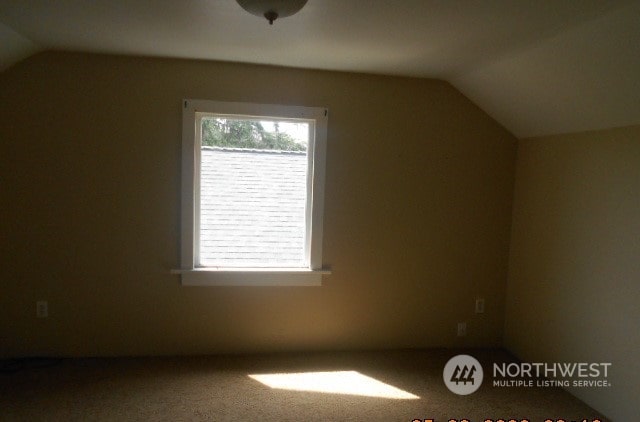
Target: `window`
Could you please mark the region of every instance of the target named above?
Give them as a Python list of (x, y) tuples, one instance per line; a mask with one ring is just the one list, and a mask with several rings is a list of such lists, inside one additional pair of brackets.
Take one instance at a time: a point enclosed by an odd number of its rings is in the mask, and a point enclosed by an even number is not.
[(329, 272), (322, 268), (322, 241), (323, 199), (327, 121), (327, 110), (323, 108), (191, 100), (183, 100), (181, 268), (173, 271), (180, 274), (184, 285), (320, 285), (322, 275)]

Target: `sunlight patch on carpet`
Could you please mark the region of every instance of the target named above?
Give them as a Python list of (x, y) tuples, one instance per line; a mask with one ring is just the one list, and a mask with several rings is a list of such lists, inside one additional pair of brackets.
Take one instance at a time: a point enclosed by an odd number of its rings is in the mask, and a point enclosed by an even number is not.
[(362, 374), (356, 371), (333, 371), (327, 372), (282, 373), (274, 374), (257, 374), (248, 376), (274, 389), (279, 389), (353, 395), (394, 399), (419, 399), (419, 397), (410, 393)]

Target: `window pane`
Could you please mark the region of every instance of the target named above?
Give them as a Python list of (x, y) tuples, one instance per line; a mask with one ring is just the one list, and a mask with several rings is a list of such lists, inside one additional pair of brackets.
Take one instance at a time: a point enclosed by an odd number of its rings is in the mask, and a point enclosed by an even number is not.
[(202, 120), (200, 212), (200, 264), (204, 266), (233, 267), (304, 267), (308, 265), (305, 249), (307, 186), (307, 151), (309, 124), (305, 122), (293, 122), (270, 120), (248, 120), (207, 117)]

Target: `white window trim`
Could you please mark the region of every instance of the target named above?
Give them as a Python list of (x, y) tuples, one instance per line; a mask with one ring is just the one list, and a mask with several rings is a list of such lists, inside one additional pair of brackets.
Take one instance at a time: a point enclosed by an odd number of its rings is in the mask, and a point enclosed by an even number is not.
[[(321, 286), (322, 275), (330, 274), (329, 269), (323, 269), (322, 260), (322, 244), (327, 125), (328, 113), (327, 108), (212, 101), (185, 99), (183, 103), (181, 224), (181, 235), (180, 268), (171, 271), (175, 274), (179, 274), (183, 285), (198, 286)], [(199, 210), (198, 191), (200, 150), (197, 146), (197, 113), (208, 113), (291, 119), (309, 119), (315, 121), (315, 139), (309, 143), (309, 181), (310, 185), (307, 210), (311, 210), (311, 221), (307, 228), (311, 233), (307, 237), (309, 252), (309, 268), (233, 268), (199, 267), (197, 262), (198, 252), (198, 235), (196, 231)]]

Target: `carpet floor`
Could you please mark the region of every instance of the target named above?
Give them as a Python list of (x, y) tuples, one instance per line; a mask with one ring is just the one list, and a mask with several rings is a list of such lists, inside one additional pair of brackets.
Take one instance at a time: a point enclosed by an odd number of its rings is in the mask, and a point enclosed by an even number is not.
[[(605, 417), (562, 389), (553, 387), (493, 387), (491, 380), (491, 368), (494, 362), (515, 362), (514, 358), (504, 351), (483, 349), (466, 351), (478, 359), (485, 370), (485, 379), (479, 390), (463, 397), (450, 392), (443, 382), (443, 367), (450, 358), (465, 351), (440, 349), (366, 352), (177, 357), (58, 359), (34, 359), (0, 362), (0, 421), (300, 421), (407, 421), (432, 419), (436, 422), (467, 419), (471, 422), (505, 419), (539, 421), (563, 419), (569, 421), (595, 420), (608, 421)], [(308, 378), (302, 378), (305, 383), (299, 390), (269, 387), (249, 375), (319, 373), (334, 373), (338, 370), (338, 383), (335, 392), (299, 391), (313, 389)], [(372, 378), (375, 388), (385, 382), (391, 392), (403, 391), (405, 398), (378, 397), (379, 388), (370, 396), (360, 395), (369, 388), (359, 383), (355, 391), (348, 391), (350, 382), (361, 382)], [(326, 376), (320, 383), (323, 388), (333, 391)]]

